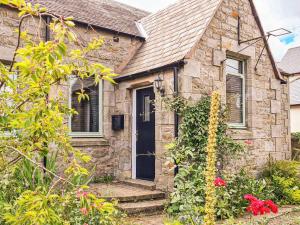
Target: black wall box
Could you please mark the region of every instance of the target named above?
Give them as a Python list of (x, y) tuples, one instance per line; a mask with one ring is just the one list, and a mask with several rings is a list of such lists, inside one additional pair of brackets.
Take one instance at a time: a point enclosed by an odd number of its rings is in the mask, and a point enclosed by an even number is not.
[(112, 118), (112, 130), (116, 131), (123, 130), (124, 128), (124, 115), (113, 115)]

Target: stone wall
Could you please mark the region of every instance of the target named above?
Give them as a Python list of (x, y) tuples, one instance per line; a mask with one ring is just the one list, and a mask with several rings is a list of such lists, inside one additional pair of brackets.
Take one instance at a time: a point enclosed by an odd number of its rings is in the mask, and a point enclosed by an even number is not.
[[(104, 80), (103, 85), (103, 137), (95, 138), (73, 138), (74, 147), (79, 148), (89, 153), (92, 157), (92, 161), (89, 167), (95, 169), (95, 174), (98, 178), (104, 175), (116, 175), (118, 166), (117, 160), (122, 160), (127, 167), (131, 167), (131, 163), (130, 159), (120, 157), (120, 146), (129, 146), (128, 138), (123, 138), (129, 135), (127, 134), (119, 135), (119, 132), (113, 132), (111, 128), (111, 115), (119, 113), (115, 105), (116, 99), (120, 99), (119, 92), (115, 96), (115, 86)], [(140, 39), (133, 37), (110, 32), (96, 28), (92, 29), (86, 25), (78, 24), (73, 30), (82, 43), (86, 43), (94, 38), (103, 37), (105, 42), (102, 48), (98, 51), (88, 55), (88, 60), (95, 62), (99, 62), (111, 68), (115, 71), (119, 71), (130, 58), (142, 43)], [(7, 7), (0, 6), (0, 60), (8, 63), (12, 60), (15, 47), (17, 43), (17, 35), (15, 31), (17, 29), (19, 22), (18, 12)], [(42, 25), (38, 30), (39, 22), (36, 17), (25, 20), (22, 30), (28, 30), (33, 37), (39, 39), (44, 40), (45, 34), (45, 25)], [(59, 91), (63, 92), (67, 102), (69, 94), (69, 83), (52, 89), (51, 96), (55, 97)], [(125, 111), (130, 105), (123, 105)], [(129, 123), (127, 117), (127, 124)]]
[(235, 1), (225, 0), (211, 22), (209, 27), (202, 38), (189, 55), (188, 63), (185, 67), (181, 75), (181, 86), (182, 95), (196, 101), (204, 94), (209, 94), (214, 90), (219, 90), (222, 95), (222, 102), (225, 103), (226, 93), (226, 77), (222, 60), (226, 59), (226, 54), (240, 58), (246, 61), (247, 66), (246, 85), (246, 127), (243, 129), (231, 129), (230, 134), (232, 137), (243, 142), (249, 139), (251, 144), (247, 147), (247, 151), (238, 164), (234, 163), (231, 166), (237, 165), (239, 167), (245, 166), (253, 171), (257, 171), (268, 161), (269, 157), (276, 159), (291, 159), (290, 133), (289, 126), (290, 119), (289, 110), (288, 85), (282, 84), (280, 80), (276, 78), (272, 66), (268, 53), (264, 51), (258, 65), (257, 71), (254, 68), (264, 44), (262, 40), (256, 44), (245, 49), (249, 44), (238, 45), (238, 20), (235, 15), (239, 12), (241, 19), (241, 40), (246, 40), (261, 36), (259, 29), (252, 13), (250, 5), (248, 0), (241, 0), (239, 4)]
[[(153, 86), (154, 81), (158, 75), (164, 80), (164, 86), (166, 90), (166, 95), (170, 97), (173, 93), (173, 70), (168, 70), (163, 72), (153, 74), (142, 78), (124, 82), (120, 82), (117, 86), (115, 91), (116, 99), (116, 113), (123, 114), (125, 115), (125, 127), (124, 131), (116, 132), (116, 140), (115, 150), (118, 152), (116, 161), (118, 165), (116, 174), (119, 179), (127, 179), (132, 177), (132, 169), (131, 165), (132, 161), (132, 131), (133, 89)], [(169, 190), (173, 184), (173, 171), (169, 171), (164, 164), (166, 163), (165, 145), (174, 140), (174, 113), (166, 109), (163, 104), (159, 93), (155, 92), (155, 96), (156, 100), (155, 105), (155, 140), (156, 158), (155, 165), (156, 163), (155, 175), (156, 173), (155, 181), (159, 189)]]
[[(263, 47), (263, 41), (259, 42), (253, 46), (241, 51), (247, 44), (238, 45), (237, 39), (237, 19), (234, 15), (240, 8), (241, 22), (241, 36), (242, 40), (256, 37), (261, 35), (252, 13), (248, 0), (241, 0), (238, 7), (237, 1), (225, 0), (217, 12), (215, 17), (201, 39), (189, 54), (184, 67), (179, 72), (179, 83), (180, 95), (192, 101), (198, 101), (203, 95), (211, 94), (213, 90), (219, 90), (222, 95), (222, 102), (225, 103), (226, 87), (226, 78), (222, 61), (229, 54), (243, 58), (247, 63), (247, 74), (246, 78), (247, 88), (246, 104), (247, 126), (243, 129), (232, 129), (229, 135), (240, 141), (250, 140), (251, 144), (237, 166), (247, 166), (251, 171), (256, 171), (266, 163), (270, 156), (276, 159), (290, 159), (291, 153), (289, 123), (290, 119), (289, 112), (288, 85), (282, 84), (275, 76), (268, 54), (264, 51), (256, 72), (254, 68)], [(166, 71), (154, 74), (130, 81), (120, 82), (116, 87), (104, 81), (103, 90), (103, 138), (79, 138), (73, 139), (73, 145), (90, 153), (93, 157), (91, 167), (95, 167), (97, 177), (107, 174), (112, 174), (121, 179), (132, 178), (132, 127), (133, 93), (134, 89), (153, 85), (153, 81), (160, 75), (164, 80), (167, 95), (173, 95), (173, 70)], [(114, 41), (114, 34), (98, 29), (96, 33), (85, 26), (81, 25), (76, 28), (76, 32), (82, 40), (86, 41), (99, 34), (105, 38), (105, 44), (101, 50), (93, 55), (89, 55), (90, 60), (100, 62), (119, 72), (141, 44), (140, 40), (127, 36), (119, 35), (119, 42)], [(165, 190), (172, 187), (173, 173), (165, 165), (165, 145), (174, 139), (174, 114), (163, 107), (159, 93), (156, 93), (156, 108), (155, 112), (156, 118), (155, 130), (156, 152), (156, 181), (158, 188)], [(0, 60), (10, 60), (16, 41), (13, 31), (16, 27), (18, 19), (15, 11), (0, 7)], [(111, 115), (125, 115), (125, 128), (121, 131), (111, 131)], [(69, 90), (66, 86), (57, 88), (63, 91), (67, 98)], [(234, 167), (237, 163), (228, 166)], [(28, 27), (34, 32), (32, 26)], [(54, 88), (53, 93), (57, 92)]]

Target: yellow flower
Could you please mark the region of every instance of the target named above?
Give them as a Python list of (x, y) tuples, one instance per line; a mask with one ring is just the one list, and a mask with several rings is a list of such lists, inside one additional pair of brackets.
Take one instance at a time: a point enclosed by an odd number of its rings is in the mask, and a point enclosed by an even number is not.
[(220, 102), (220, 95), (217, 91), (212, 94), (211, 106), (209, 126), (209, 133), (207, 149), (206, 170), (205, 176), (206, 180), (206, 195), (205, 214), (204, 221), (205, 225), (215, 225), (215, 207), (216, 201), (214, 181), (216, 176), (216, 169), (215, 165), (216, 161), (216, 148), (217, 142), (216, 142), (218, 123), (219, 118), (218, 118)]

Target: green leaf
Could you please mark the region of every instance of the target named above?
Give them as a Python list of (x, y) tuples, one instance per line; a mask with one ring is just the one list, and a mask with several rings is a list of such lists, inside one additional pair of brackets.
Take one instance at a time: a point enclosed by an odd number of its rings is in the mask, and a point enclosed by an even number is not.
[(55, 60), (54, 56), (51, 54), (49, 54), (48, 57), (49, 62), (53, 65)]

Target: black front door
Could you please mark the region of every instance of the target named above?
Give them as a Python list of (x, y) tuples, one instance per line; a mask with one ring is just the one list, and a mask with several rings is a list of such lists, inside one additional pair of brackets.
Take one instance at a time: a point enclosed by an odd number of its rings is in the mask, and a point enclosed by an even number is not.
[(154, 105), (155, 95), (152, 87), (148, 88), (142, 89), (136, 91), (136, 153), (136, 178), (146, 180), (154, 180), (155, 176), (155, 118)]

